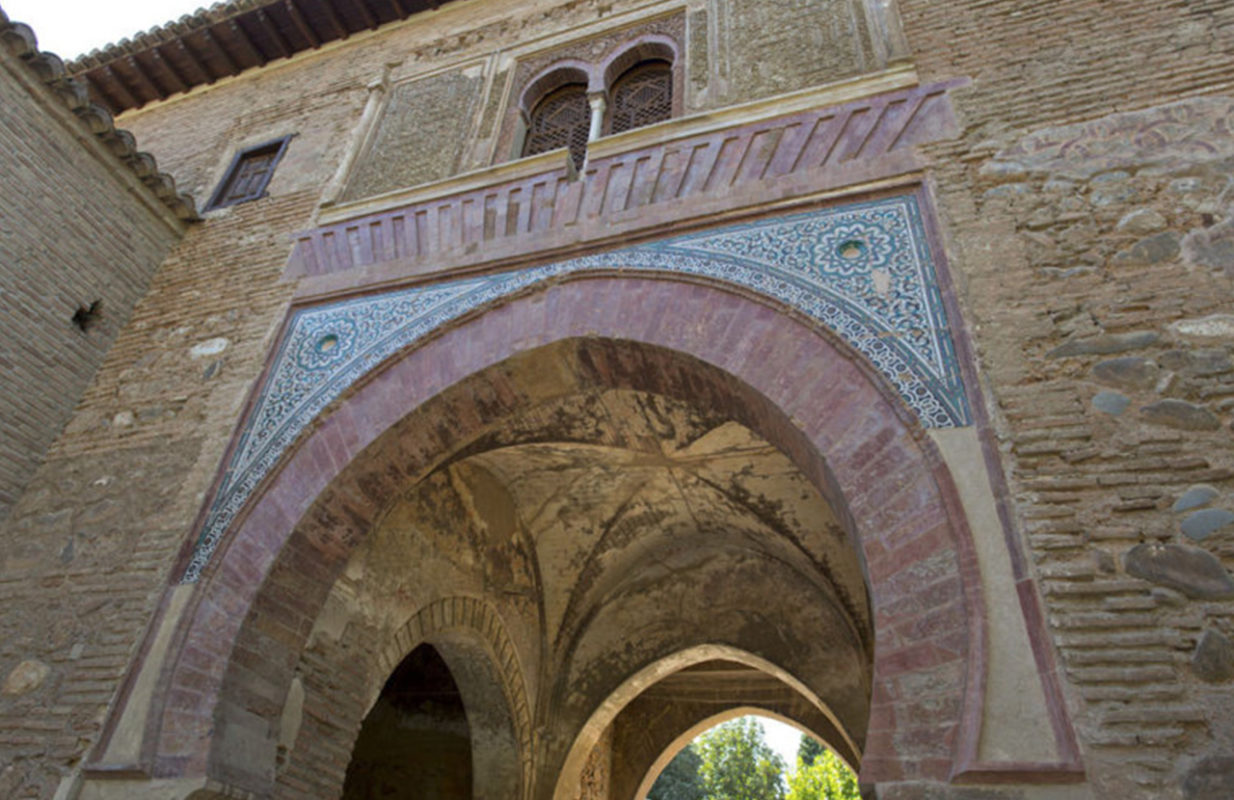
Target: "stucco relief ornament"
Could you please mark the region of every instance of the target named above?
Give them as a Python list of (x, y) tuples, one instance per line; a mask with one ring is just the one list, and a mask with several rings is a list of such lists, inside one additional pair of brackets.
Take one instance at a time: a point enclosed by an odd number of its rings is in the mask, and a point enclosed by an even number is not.
[(316, 320), (317, 324), (308, 326), (297, 348), (295, 357), (297, 364), (305, 370), (314, 371), (329, 369), (338, 364), (353, 348), (356, 332), (356, 325), (345, 317), (326, 320)]
[(815, 263), (823, 273), (834, 273), (844, 277), (870, 273), (874, 269), (887, 266), (895, 250), (890, 234), (880, 226), (866, 222), (845, 225), (838, 225), (827, 230), (822, 234), (815, 249)]
[(571, 276), (614, 272), (688, 276), (744, 288), (799, 311), (861, 353), (929, 429), (970, 425), (969, 412), (932, 260), (914, 196), (906, 195), (711, 229), (558, 262), (353, 298), (294, 311), (242, 430), (207, 515), (184, 581), (195, 581), (249, 496), (320, 412), (383, 361), (451, 321), (529, 289)]

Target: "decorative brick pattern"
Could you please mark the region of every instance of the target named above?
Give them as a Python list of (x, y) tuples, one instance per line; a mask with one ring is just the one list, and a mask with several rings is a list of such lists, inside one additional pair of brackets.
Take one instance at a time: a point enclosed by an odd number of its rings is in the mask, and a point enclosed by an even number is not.
[[(805, 86), (825, 83), (879, 68), (869, 48), (869, 36), (860, 0), (798, 0), (790, 3), (759, 0), (728, 0), (723, 5), (722, 36), (730, 41), (722, 56), (727, 62), (724, 102), (739, 102), (779, 94)], [(734, 47), (731, 39), (740, 30), (741, 47)], [(800, 24), (804, 14), (809, 15), (813, 24)], [(810, 58), (801, 58), (802, 53), (810, 53)]]
[(392, 87), (379, 123), (346, 188), (345, 196), (349, 199), (359, 198), (442, 179), (457, 172), (464, 149), (472, 133), (472, 123), (483, 82), (480, 76), (470, 76), (461, 70), (414, 80)]
[(688, 13), (686, 56), (689, 93), (687, 100), (690, 108), (695, 108), (701, 105), (701, 100), (708, 88), (710, 80), (710, 67), (708, 55), (708, 12), (705, 7)]

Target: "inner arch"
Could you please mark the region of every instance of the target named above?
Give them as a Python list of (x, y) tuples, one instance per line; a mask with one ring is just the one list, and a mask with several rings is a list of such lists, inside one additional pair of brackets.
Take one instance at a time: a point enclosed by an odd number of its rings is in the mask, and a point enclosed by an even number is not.
[(433, 645), (423, 644), (408, 654), (389, 678), (361, 727), (347, 771), (341, 800), (425, 800), (472, 800), (472, 760), (471, 735), (463, 696), (446, 662)]
[[(433, 609), (450, 593), (478, 599), (499, 616), (514, 642), (512, 655), (498, 654), (496, 662), (516, 662), (536, 686), (546, 755), (540, 766), (540, 786), (550, 785), (565, 754), (560, 745), (578, 737), (592, 707), (649, 663), (684, 670), (664, 677), (645, 699), (702, 677), (701, 688), (727, 702), (760, 702), (804, 722), (855, 758), (864, 739), (872, 680), (873, 629), (862, 567), (851, 538), (821, 494), (784, 453), (727, 414), (649, 392), (593, 388), (543, 400), (513, 414), (422, 478), (391, 492), (387, 507), (349, 560), (309, 641), (337, 636), (339, 628), (355, 632), (333, 660), (309, 653), (297, 665), (312, 693), (349, 659), (403, 635), (397, 626), (414, 608)], [(485, 738), (484, 711), (505, 708), (522, 679), (479, 681), (469, 675), (486, 657), (470, 657), (439, 631), (445, 608), (402, 630), (433, 643), (458, 679), (470, 729), (476, 799), (502, 795), (485, 789), (517, 762), (513, 738)], [(651, 725), (661, 737), (714, 712), (714, 696)], [(354, 751), (359, 759), (370, 740), (367, 721)], [(613, 764), (645, 758), (631, 751)], [(468, 687), (493, 686), (487, 698)], [(295, 752), (290, 759), (298, 768), (307, 753)], [(612, 725), (618, 741), (629, 726)], [(788, 664), (801, 679), (772, 663)], [(380, 699), (369, 717), (385, 708)]]
[[(949, 483), (924, 437), (905, 425), (906, 415), (825, 337), (780, 317), (756, 305), (742, 306), (750, 320), (723, 342), (690, 340), (695, 312), (712, 315), (727, 298), (696, 286), (675, 307), (677, 319), (654, 336), (655, 343), (570, 335), (494, 360), (493, 348), (461, 348), (450, 332), (387, 367), (347, 398), (341, 413), (329, 413), (289, 460), (234, 533), (188, 621), (190, 644), (216, 634), (215, 609), (241, 601), (234, 577), (258, 569), (266, 576), (236, 634), (235, 651), (269, 653), (261, 663), (230, 661), (214, 716), (217, 728), (278, 729), (267, 710), (280, 708), (303, 651), (323, 646), (312, 617), (288, 619), (284, 629), (302, 631), (300, 640), (273, 637), (263, 622), (303, 610), (324, 617), (334, 583), (349, 578), (360, 544), (372, 541), (394, 508), (434, 480), (457, 485), (458, 472), (484, 473), (516, 495), (502, 461), (560, 443), (590, 454), (618, 453), (657, 464), (670, 475), (681, 467), (667, 465), (700, 436), (676, 441), (664, 425), (665, 413), (649, 414), (645, 432), (618, 437), (588, 424), (552, 431), (560, 404), (613, 392), (660, 398), (715, 422), (705, 432), (733, 423), (747, 430), (799, 471), (802, 484), (830, 509), (851, 568), (842, 570), (872, 594), (855, 598), (817, 562), (776, 523), (756, 533), (736, 517), (761, 517), (759, 502), (717, 526), (702, 515), (693, 527), (641, 525), (634, 530), (659, 532), (661, 545), (629, 550), (617, 558), (628, 581), (604, 572), (611, 559), (593, 560), (584, 592), (570, 591), (560, 605), (564, 622), (542, 647), (503, 660), (522, 664), (536, 736), (531, 797), (550, 798), (570, 747), (595, 710), (626, 678), (673, 653), (714, 643), (769, 656), (781, 634), (796, 642), (814, 641), (809, 632), (767, 624), (768, 616), (831, 632), (844, 647), (799, 653), (797, 663), (776, 662), (823, 698), (859, 749), (867, 724), (888, 725), (866, 701), (881, 685), (872, 633), (856, 613), (883, 598), (894, 603), (921, 580), (965, 587), (957, 562), (967, 557), (966, 528), (952, 528)], [(675, 592), (664, 550), (682, 542), (706, 543), (710, 534), (721, 566), (736, 564), (761, 581), (759, 596), (780, 597), (786, 579), (818, 599), (768, 614), (735, 607), (721, 610), (711, 628), (695, 625), (668, 637), (662, 620), (688, 602), (706, 602), (707, 593)], [(932, 616), (951, 638), (927, 652), (932, 664), (963, 670), (968, 646), (961, 607), (953, 602)], [(270, 773), (259, 752), (212, 749), (211, 772), (237, 774), (257, 790)], [(482, 316), (476, 332), (501, 353), (510, 345), (508, 322), (522, 300)], [(646, 310), (647, 294), (625, 294), (632, 282), (622, 278), (607, 297), (616, 314), (636, 299)], [(905, 555), (928, 554), (931, 573), (901, 572), (904, 558), (888, 556), (911, 544)], [(531, 598), (532, 623), (546, 621), (533, 593), (491, 579), (486, 588)], [(643, 566), (660, 568), (662, 597), (646, 602)], [(832, 673), (857, 682), (849, 691), (823, 691), (820, 677)], [(806, 387), (789, 387), (778, 378), (796, 370), (817, 377)], [(917, 666), (893, 659), (884, 666), (884, 683)], [(886, 771), (905, 755), (884, 752), (866, 761)], [(526, 639), (526, 621), (507, 619), (512, 640)], [(778, 348), (757, 347), (776, 320)], [(654, 646), (633, 654), (621, 646), (635, 639)], [(345, 641), (325, 644), (341, 653), (358, 652)], [(360, 629), (329, 623), (330, 635)], [(571, 293), (591, 288), (569, 283), (556, 291)], [(949, 730), (959, 722), (954, 716), (932, 727)], [(680, 519), (696, 516), (692, 495)], [(294, 610), (279, 600), (290, 593), (299, 599)], [(731, 571), (720, 570), (713, 585), (730, 581)], [(384, 679), (389, 666), (368, 665)], [(632, 628), (617, 624), (624, 618), (642, 621)], [(755, 339), (736, 347), (746, 330)], [(340, 441), (346, 450), (322, 451)], [(722, 502), (742, 501), (738, 491)], [(686, 556), (706, 551), (686, 546)]]
[[(807, 737), (820, 747), (835, 751), (835, 746), (828, 744), (835, 738), (820, 734), (817, 730), (829, 730), (826, 726), (815, 729), (810, 727), (810, 714), (792, 708), (792, 700), (787, 704), (769, 698), (764, 694), (760, 705), (736, 705), (702, 719), (672, 740), (658, 755), (649, 767), (645, 766), (649, 756), (665, 737), (658, 737), (641, 748), (640, 759), (631, 761), (610, 793), (614, 800), (643, 800), (649, 797), (660, 778), (673, 769), (672, 765), (680, 758), (688, 747), (697, 743), (703, 736), (732, 721), (752, 717), (760, 723), (767, 734), (763, 741), (774, 751), (773, 736), (766, 723), (779, 723), (780, 729), (793, 731), (801, 737), (790, 752), (778, 751), (786, 770), (792, 770), (801, 751), (801, 742)], [(644, 773), (636, 789), (631, 790), (640, 770)], [(655, 700), (661, 692), (649, 693), (648, 700)], [(676, 778), (686, 777), (679, 766)], [(841, 757), (841, 761), (850, 771), (853, 767)], [(633, 719), (625, 725), (631, 727), (636, 723)], [(694, 678), (687, 672), (683, 677)], [(682, 767), (690, 767), (689, 760)]]

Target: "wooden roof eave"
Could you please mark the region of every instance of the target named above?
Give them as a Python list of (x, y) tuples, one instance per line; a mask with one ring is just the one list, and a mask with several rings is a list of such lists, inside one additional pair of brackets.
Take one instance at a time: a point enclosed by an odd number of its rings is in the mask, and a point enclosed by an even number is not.
[(86, 79), (93, 100), (115, 114), (141, 106), (155, 98), (161, 99), (213, 81), (335, 41), (439, 7), (444, 0), (232, 0), (201, 11), (82, 56), (67, 65), (68, 73)]

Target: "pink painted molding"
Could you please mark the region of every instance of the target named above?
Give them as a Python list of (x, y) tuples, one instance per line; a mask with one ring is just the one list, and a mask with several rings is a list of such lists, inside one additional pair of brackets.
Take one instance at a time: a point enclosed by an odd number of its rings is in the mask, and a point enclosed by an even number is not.
[(349, 219), (298, 234), (285, 274), (289, 278), (321, 276), (397, 261), (415, 274), (417, 265), (440, 263), (449, 255), (454, 264), (477, 260), (477, 252), (498, 254), (516, 249), (524, 255), (557, 246), (569, 229), (580, 235), (568, 237), (571, 244), (600, 240), (636, 212), (644, 227), (682, 220), (682, 201), (694, 200), (709, 213), (905, 174), (923, 167), (912, 146), (952, 137), (958, 129), (947, 92), (964, 81), (952, 81), (883, 93), (859, 100), (690, 136), (591, 159), (578, 177), (570, 174), (566, 162), (536, 174)]

